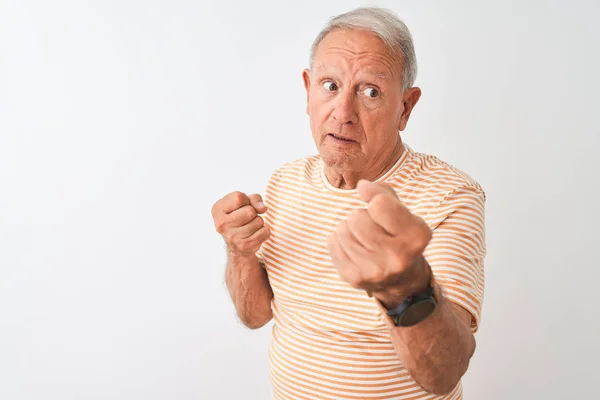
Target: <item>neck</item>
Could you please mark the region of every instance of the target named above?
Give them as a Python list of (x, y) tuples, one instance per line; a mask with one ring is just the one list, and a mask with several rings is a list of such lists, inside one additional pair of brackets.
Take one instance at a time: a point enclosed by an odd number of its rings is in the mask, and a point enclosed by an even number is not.
[(354, 169), (348, 169), (340, 170), (332, 166), (324, 165), (324, 171), (325, 175), (330, 184), (336, 188), (350, 190), (356, 188), (358, 182), (363, 179), (371, 181), (374, 181), (382, 176), (391, 169), (401, 156), (403, 151), (402, 141), (398, 135), (398, 139), (392, 151), (384, 156), (378, 157), (369, 165), (358, 170)]

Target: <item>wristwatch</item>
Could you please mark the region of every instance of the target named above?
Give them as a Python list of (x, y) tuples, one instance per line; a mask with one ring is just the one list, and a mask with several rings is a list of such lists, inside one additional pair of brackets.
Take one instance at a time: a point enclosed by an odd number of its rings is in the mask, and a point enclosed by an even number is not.
[(415, 325), (421, 322), (433, 313), (437, 305), (437, 301), (434, 295), (434, 288), (431, 284), (426, 290), (408, 297), (398, 306), (388, 311), (387, 315), (391, 317), (395, 326), (403, 327), (407, 327)]

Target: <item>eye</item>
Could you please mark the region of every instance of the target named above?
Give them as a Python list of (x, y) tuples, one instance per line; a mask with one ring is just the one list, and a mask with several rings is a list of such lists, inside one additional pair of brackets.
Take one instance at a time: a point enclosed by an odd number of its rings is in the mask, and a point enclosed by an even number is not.
[(337, 90), (338, 88), (336, 84), (334, 82), (330, 81), (327, 81), (323, 83), (323, 87), (328, 91), (332, 92)]
[(363, 94), (370, 98), (375, 98), (379, 96), (379, 93), (377, 89), (370, 87), (363, 91)]

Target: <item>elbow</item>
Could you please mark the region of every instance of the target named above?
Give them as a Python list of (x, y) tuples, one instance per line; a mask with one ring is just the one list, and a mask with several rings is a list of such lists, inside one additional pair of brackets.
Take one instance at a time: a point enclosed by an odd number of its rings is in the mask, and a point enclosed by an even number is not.
[(240, 317), (241, 322), (248, 328), (251, 330), (256, 330), (261, 328), (267, 324), (272, 318), (272, 313), (271, 315), (261, 316), (259, 317), (241, 316)]
[(254, 321), (242, 321), (245, 326), (251, 330), (256, 330), (261, 328), (269, 322), (268, 320), (266, 321), (262, 321), (258, 322)]
[(426, 391), (431, 394), (437, 395), (441, 396), (450, 394), (456, 387), (461, 380), (456, 381), (447, 379), (442, 380), (436, 380), (438, 381), (420, 383), (421, 387)]
[(459, 356), (457, 362), (450, 365), (440, 366), (420, 375), (416, 374), (415, 379), (420, 386), (426, 391), (432, 394), (439, 395), (448, 395), (458, 386), (462, 378), (466, 373), (470, 364), (470, 360), (474, 353), (475, 347), (475, 343), (474, 339), (469, 347), (469, 351), (462, 357)]
[(449, 371), (436, 371), (436, 373), (432, 374), (417, 381), (420, 386), (426, 391), (432, 394), (439, 395), (448, 395), (458, 386), (463, 376), (466, 372), (468, 368), (469, 363), (467, 360), (463, 365), (457, 366)]

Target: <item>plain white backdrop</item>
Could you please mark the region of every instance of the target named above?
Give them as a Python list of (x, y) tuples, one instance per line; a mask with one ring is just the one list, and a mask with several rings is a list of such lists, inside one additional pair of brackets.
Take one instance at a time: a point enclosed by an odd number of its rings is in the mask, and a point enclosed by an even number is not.
[(465, 399), (570, 399), (600, 396), (597, 379), (600, 350), (598, 232), (600, 208), (599, 149), (600, 38), (599, 1), (295, 1), (194, 1), (190, 0), (36, 1), (0, 0), (0, 398), (5, 400), (136, 399), (267, 399), (271, 397), (267, 355), (271, 325), (253, 332), (239, 323), (223, 282), (225, 259), (222, 239), (214, 231), (210, 210), (215, 200), (231, 191), (261, 192), (271, 172), (285, 162), (316, 153), (309, 130), (301, 72), (306, 67), (310, 43), (329, 17), (361, 5), (382, 5), (397, 12), (413, 32), (419, 66), (417, 84), (424, 92), (402, 137), (417, 151), (432, 153), (471, 174), (487, 191), (486, 295), (476, 354), (464, 379)]

